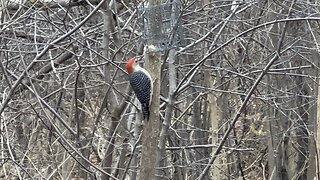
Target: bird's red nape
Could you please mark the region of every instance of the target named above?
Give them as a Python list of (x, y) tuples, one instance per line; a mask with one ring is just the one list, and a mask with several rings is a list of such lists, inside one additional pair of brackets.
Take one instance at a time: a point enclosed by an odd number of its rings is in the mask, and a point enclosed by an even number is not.
[(134, 71), (134, 64), (140, 59), (137, 57), (135, 57), (131, 59), (127, 62), (126, 67), (127, 70), (129, 74), (133, 73)]

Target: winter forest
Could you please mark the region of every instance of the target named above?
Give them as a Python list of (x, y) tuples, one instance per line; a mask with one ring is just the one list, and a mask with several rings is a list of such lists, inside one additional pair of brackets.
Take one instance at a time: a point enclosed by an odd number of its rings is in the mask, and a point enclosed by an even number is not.
[[(175, 0), (179, 9), (178, 17), (183, 43), (177, 47), (149, 53), (147, 41), (138, 9), (155, 6), (171, 2), (160, 0), (133, 1), (125, 0), (0, 0), (0, 179), (46, 179), (50, 180), (91, 179), (151, 180), (156, 179), (189, 180), (307, 180), (320, 179), (320, 125), (320, 93), (319, 89), (320, 65), (320, 1), (316, 0)], [(153, 91), (149, 121), (143, 121), (139, 103), (128, 82), (128, 76), (125, 65), (128, 60), (144, 54), (144, 66), (152, 75)], [(152, 21), (150, 30), (160, 33), (159, 24), (164, 22)], [(171, 35), (178, 32), (173, 30)]]

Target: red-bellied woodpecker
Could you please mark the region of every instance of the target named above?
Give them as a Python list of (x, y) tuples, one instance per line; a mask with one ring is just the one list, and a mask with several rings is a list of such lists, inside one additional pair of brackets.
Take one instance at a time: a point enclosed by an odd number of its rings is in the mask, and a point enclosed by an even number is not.
[(138, 62), (140, 58), (138, 57), (134, 57), (127, 62), (126, 68), (129, 74), (129, 81), (132, 88), (138, 100), (140, 101), (142, 109), (142, 112), (145, 120), (149, 120), (150, 111), (149, 110), (150, 101), (152, 96), (152, 80), (150, 75), (148, 71), (145, 69), (139, 66)]

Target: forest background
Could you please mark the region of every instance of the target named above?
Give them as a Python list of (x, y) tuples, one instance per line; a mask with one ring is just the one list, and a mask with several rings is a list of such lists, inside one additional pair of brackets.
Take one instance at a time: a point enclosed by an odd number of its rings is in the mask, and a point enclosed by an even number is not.
[[(150, 121), (144, 123), (138, 110), (139, 104), (135, 99), (128, 83), (124, 65), (127, 60), (143, 53), (146, 46), (137, 9), (148, 3), (139, 1), (119, 0), (104, 1), (94, 0), (54, 0), (0, 0), (0, 115), (0, 178), (9, 179), (179, 179), (256, 179), (289, 180), (319, 179), (320, 128), (319, 79), (320, 6), (318, 0), (178, 0), (181, 12), (179, 21), (183, 28), (185, 45), (177, 48), (146, 54), (146, 67), (152, 74), (155, 86)], [(150, 0), (149, 5), (167, 2)]]

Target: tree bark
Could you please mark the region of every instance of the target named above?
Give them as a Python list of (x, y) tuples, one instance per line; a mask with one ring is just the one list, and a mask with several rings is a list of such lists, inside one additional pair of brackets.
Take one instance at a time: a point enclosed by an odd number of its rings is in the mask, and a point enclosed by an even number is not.
[(170, 50), (168, 60), (169, 58), (169, 70), (168, 74), (169, 84), (168, 103), (166, 107), (165, 114), (165, 116), (160, 133), (159, 142), (159, 151), (157, 159), (160, 162), (157, 162), (159, 169), (157, 174), (163, 176), (167, 176), (169, 175), (167, 170), (162, 170), (159, 168), (164, 167), (165, 167), (167, 159), (165, 158), (166, 156), (165, 151), (165, 145), (167, 141), (168, 134), (169, 128), (171, 124), (171, 119), (173, 111), (173, 108), (175, 100), (175, 92), (174, 92), (176, 88), (176, 68), (174, 64), (175, 60), (175, 50)]
[(150, 72), (153, 82), (153, 88), (152, 99), (150, 109), (150, 117), (148, 123), (147, 121), (143, 130), (142, 143), (141, 168), (141, 172), (140, 177), (141, 180), (146, 180), (144, 179), (152, 180), (156, 179), (156, 166), (155, 168), (156, 162), (160, 161), (157, 154), (159, 153), (158, 145), (159, 135), (159, 129), (160, 121), (159, 117), (160, 107), (160, 84), (161, 64), (160, 57), (155, 54), (151, 53), (152, 54), (145, 54), (146, 64), (146, 69)]

